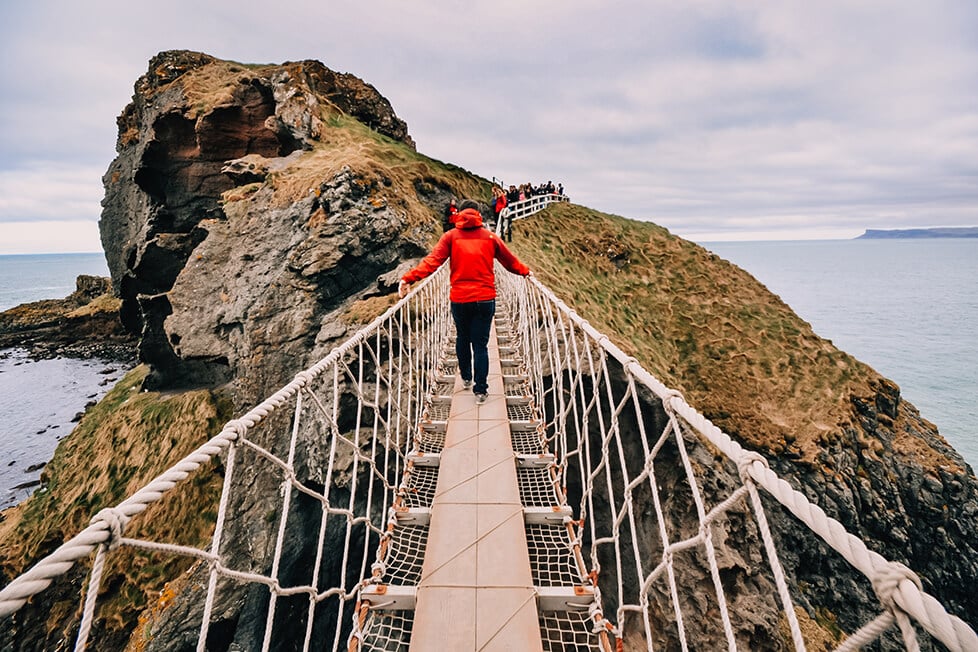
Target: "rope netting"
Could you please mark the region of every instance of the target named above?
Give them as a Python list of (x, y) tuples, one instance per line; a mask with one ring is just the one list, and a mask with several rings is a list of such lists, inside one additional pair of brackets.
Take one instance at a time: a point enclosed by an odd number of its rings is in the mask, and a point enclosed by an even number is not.
[[(552, 649), (588, 649), (597, 629), (612, 631), (630, 649), (693, 649), (709, 639), (712, 648), (745, 649), (746, 612), (756, 613), (767, 599), (796, 650), (805, 650), (796, 592), (783, 570), (765, 504), (779, 505), (859, 572), (879, 595), (878, 614), (841, 643), (839, 650), (858, 649), (896, 627), (907, 650), (918, 650), (917, 636), (932, 636), (952, 650), (978, 650), (977, 634), (923, 591), (913, 572), (878, 555), (772, 471), (762, 456), (745, 450), (573, 312), (538, 281), (498, 273), (500, 299), (515, 322), (512, 334), (500, 338), (500, 347), (513, 347), (520, 368), (503, 369), (515, 452), (522, 455), (554, 454), (554, 464), (519, 472), (524, 504), (546, 508), (565, 500), (577, 511), (560, 525), (526, 526), (539, 586), (591, 583), (596, 597), (589, 611), (543, 613), (540, 622)], [(411, 510), (430, 503), (437, 476), (422, 460), (444, 444), (445, 395), (450, 395), (452, 362), (443, 356), (451, 333), (447, 265), (364, 329), (124, 502), (96, 514), (91, 525), (0, 591), (0, 616), (8, 616), (80, 561), (93, 557), (75, 650), (85, 650), (103, 592), (100, 585), (106, 561), (120, 546), (197, 560), (207, 579), (197, 623), (197, 650), (204, 650), (213, 618), (227, 607), (227, 585), (245, 585), (266, 595), (267, 610), (259, 638), (263, 651), (284, 635), (303, 649), (341, 649), (353, 631), (364, 649), (404, 649), (414, 617), (409, 609), (368, 610), (357, 602), (368, 583), (412, 584), (419, 573), (426, 525), (412, 522)], [(224, 479), (213, 537), (206, 548), (125, 537), (129, 522), (217, 456), (223, 461)], [(229, 548), (236, 523), (229, 523), (233, 493), (254, 471), (238, 461), (246, 458), (275, 477), (272, 551), (259, 567), (234, 567), (241, 555)], [(313, 533), (309, 556), (297, 565), (288, 534), (294, 528)], [(274, 413), (290, 424), (288, 432), (268, 433)], [(323, 450), (316, 464), (310, 464), (310, 448)], [(526, 410), (528, 396), (543, 414)]]
[[(267, 614), (260, 637), (262, 650), (269, 649), (276, 637), (288, 636), (301, 642), (301, 649), (339, 649), (351, 627), (361, 582), (377, 564), (394, 569), (401, 551), (424, 548), (418, 527), (391, 534), (393, 496), (410, 490), (402, 485), (417, 427), (436, 381), (433, 372), (452, 328), (448, 300), (448, 269), (445, 265), (408, 296), (247, 414), (228, 423), (216, 436), (126, 500), (95, 515), (90, 525), (0, 591), (0, 617), (10, 616), (77, 563), (93, 556), (75, 649), (86, 649), (103, 591), (100, 585), (107, 558), (121, 547), (191, 558), (205, 565), (206, 593), (197, 623), (197, 650), (205, 650), (213, 615), (226, 609), (226, 585), (246, 585), (267, 591)], [(212, 541), (204, 548), (125, 537), (127, 524), (181, 482), (217, 456), (223, 460), (224, 478)], [(262, 570), (233, 567), (239, 556), (224, 542), (239, 523), (229, 524), (231, 496), (259, 472), (272, 475), (273, 496), (265, 498), (276, 507), (266, 526), (275, 530), (274, 549)], [(295, 553), (287, 543), (289, 529), (317, 533), (304, 562), (306, 578), (295, 581)], [(410, 626), (411, 617), (389, 613), (369, 635), (380, 640)], [(289, 433), (268, 433), (274, 412), (285, 418), (291, 410)], [(311, 456), (304, 448), (325, 449), (318, 461), (320, 476), (307, 470)], [(403, 563), (405, 577), (419, 573), (420, 560), (411, 557)], [(422, 474), (417, 474), (420, 493), (434, 491)], [(237, 461), (247, 455), (251, 469)], [(289, 613), (275, 616), (282, 603)]]
[[(569, 522), (570, 538), (582, 541), (598, 597), (594, 610), (603, 610), (628, 649), (699, 649), (708, 641), (710, 649), (752, 649), (765, 646), (752, 638), (760, 613), (770, 612), (768, 628), (784, 632), (798, 651), (806, 649), (796, 601), (782, 567), (764, 503), (779, 505), (801, 522), (803, 536), (820, 538), (827, 556), (834, 550), (870, 583), (880, 602), (866, 611), (879, 613), (838, 645), (838, 650), (857, 649), (879, 639), (895, 623), (906, 650), (919, 650), (918, 636), (932, 636), (952, 650), (978, 650), (978, 637), (965, 621), (948, 614), (937, 600), (921, 590), (920, 580), (902, 564), (887, 561), (775, 474), (761, 455), (744, 449), (687, 404), (679, 393), (665, 386), (534, 279), (528, 281), (499, 274), (500, 298), (512, 304), (520, 336), (515, 341), (530, 373), (531, 394), (540, 397), (546, 413), (546, 443), (557, 459), (555, 486), (567, 495), (580, 520)], [(549, 498), (546, 483), (530, 482), (520, 489), (545, 504)], [(730, 541), (736, 536), (751, 540)]]

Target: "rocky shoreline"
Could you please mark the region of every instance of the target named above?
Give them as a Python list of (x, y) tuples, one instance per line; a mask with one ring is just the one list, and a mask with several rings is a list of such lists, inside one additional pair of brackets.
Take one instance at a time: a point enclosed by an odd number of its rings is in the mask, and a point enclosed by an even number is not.
[[(137, 364), (136, 338), (126, 332), (118, 316), (120, 301), (112, 296), (110, 278), (82, 275), (76, 278), (76, 291), (62, 299), (48, 299), (22, 304), (0, 313), (0, 372), (16, 374), (20, 382), (45, 383), (52, 372), (31, 371), (26, 381), (19, 369), (23, 364), (62, 360), (71, 372), (73, 384), (85, 384), (85, 398), (70, 400), (53, 397), (54, 403), (45, 408), (45, 417), (31, 430), (24, 431), (26, 423), (19, 423), (17, 419), (7, 419), (8, 432), (20, 442), (13, 450), (7, 451), (5, 467), (0, 472), (4, 484), (0, 488), (0, 509), (4, 509), (30, 495), (30, 491), (42, 484), (42, 473), (56, 445), (118, 379), (120, 370), (131, 369)], [(91, 371), (83, 373), (78, 361), (101, 365), (94, 378)], [(17, 400), (30, 415), (33, 402), (22, 397)]]
[(125, 329), (119, 317), (120, 301), (112, 295), (111, 279), (103, 277), (83, 275), (76, 278), (76, 291), (62, 299), (50, 299), (22, 304), (0, 313), (0, 360), (9, 357), (13, 349), (24, 349), (31, 360), (46, 360), (59, 358), (96, 359), (132, 366), (136, 364), (136, 348), (137, 338)]

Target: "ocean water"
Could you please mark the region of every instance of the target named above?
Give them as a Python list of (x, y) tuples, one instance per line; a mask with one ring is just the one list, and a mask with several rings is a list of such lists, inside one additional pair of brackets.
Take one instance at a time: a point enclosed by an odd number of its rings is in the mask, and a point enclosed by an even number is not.
[(83, 253), (76, 254), (0, 255), (0, 312), (23, 303), (44, 299), (58, 299), (66, 297), (74, 291), (77, 275), (110, 276), (103, 253)]
[[(75, 425), (73, 420), (90, 402), (99, 400), (125, 372), (118, 364), (104, 361), (63, 359), (30, 361), (25, 351), (14, 349), (0, 350), (0, 510), (25, 498), (35, 489), (44, 464), (49, 461), (59, 440), (68, 434)], [(103, 254), (53, 254), (49, 255), (0, 255), (0, 311), (31, 301), (62, 298), (74, 292), (76, 276), (83, 274), (109, 276)]]
[(36, 487), (43, 467), (52, 457), (58, 442), (71, 432), (80, 413), (103, 397), (127, 369), (116, 363), (94, 360), (57, 359), (30, 361), (24, 350), (0, 350), (0, 510), (28, 497)]
[(978, 243), (978, 239), (935, 239), (927, 240), (856, 240), (704, 243), (703, 246), (752, 274), (812, 325), (815, 332), (901, 386), (901, 396), (917, 407), (974, 469), (978, 469)]

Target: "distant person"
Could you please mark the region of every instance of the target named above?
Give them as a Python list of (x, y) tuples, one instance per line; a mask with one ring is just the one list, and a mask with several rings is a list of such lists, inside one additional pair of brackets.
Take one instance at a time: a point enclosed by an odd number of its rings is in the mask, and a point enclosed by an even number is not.
[(493, 188), (493, 210), (496, 223), (498, 223), (499, 217), (500, 214), (507, 204), (506, 193), (499, 187), (497, 186)]
[(399, 297), (407, 295), (409, 284), (431, 275), (446, 259), (450, 259), (450, 292), (451, 310), (456, 329), (456, 350), (459, 372), (465, 388), (472, 387), (478, 404), (484, 403), (488, 393), (488, 341), (495, 310), (495, 285), (494, 260), (498, 260), (511, 273), (528, 277), (530, 270), (505, 245), (501, 239), (483, 226), (483, 219), (475, 203), (467, 200), (463, 202), (456, 219), (456, 228), (444, 233), (430, 254), (413, 269), (403, 276), (398, 289)]
[(515, 203), (519, 200), (519, 192), (515, 185), (510, 185), (509, 189), (506, 195), (507, 205)]
[(455, 221), (458, 211), (456, 204), (456, 199), (452, 197), (449, 204), (446, 208), (443, 223), (443, 231), (447, 232), (455, 227)]
[[(511, 233), (510, 231), (511, 221), (508, 216), (503, 217), (503, 212), (508, 203), (506, 194), (502, 189), (497, 187), (494, 191), (493, 212), (494, 210), (494, 222), (504, 239), (511, 241)], [(502, 224), (499, 223), (502, 219)]]
[(558, 196), (563, 196), (564, 192), (564, 189), (562, 183), (558, 184), (557, 192)]

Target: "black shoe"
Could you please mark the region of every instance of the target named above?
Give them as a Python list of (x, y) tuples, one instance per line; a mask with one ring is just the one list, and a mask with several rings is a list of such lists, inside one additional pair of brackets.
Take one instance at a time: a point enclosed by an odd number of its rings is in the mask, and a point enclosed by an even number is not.
[(467, 380), (463, 379), (463, 388), (467, 390), (471, 388), (473, 384), (473, 380)]
[(485, 393), (477, 393), (476, 395), (475, 393), (476, 403), (479, 404), (483, 404), (486, 402), (487, 398), (487, 394)]

